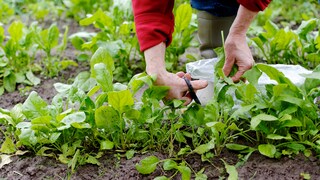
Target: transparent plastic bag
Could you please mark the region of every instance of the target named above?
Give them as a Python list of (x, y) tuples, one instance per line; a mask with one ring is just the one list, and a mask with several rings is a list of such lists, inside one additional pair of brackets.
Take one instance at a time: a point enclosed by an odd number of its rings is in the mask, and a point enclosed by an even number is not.
[[(207, 80), (209, 85), (205, 88), (197, 92), (197, 95), (201, 103), (201, 104), (205, 105), (206, 104), (212, 99), (213, 93), (214, 87), (213, 89), (214, 75), (214, 67), (217, 62), (217, 61), (217, 58), (209, 59), (200, 60), (186, 64), (186, 72), (191, 74), (191, 77), (195, 79), (200, 79)], [(284, 74), (287, 78), (291, 80), (291, 82), (298, 86), (302, 85), (305, 81), (305, 77), (304, 77), (299, 74), (309, 74), (313, 72), (311, 71), (310, 71), (299, 65), (295, 65), (273, 64), (268, 64), (271, 66), (275, 68)], [(263, 73), (259, 79), (258, 83), (259, 87), (260, 88), (264, 88), (264, 85), (269, 84), (276, 84), (276, 81), (272, 80), (264, 73)]]

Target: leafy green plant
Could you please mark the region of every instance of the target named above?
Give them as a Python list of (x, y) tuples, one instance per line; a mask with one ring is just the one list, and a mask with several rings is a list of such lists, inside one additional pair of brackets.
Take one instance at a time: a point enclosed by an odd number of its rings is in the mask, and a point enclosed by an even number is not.
[(112, 6), (113, 2), (112, 0), (62, 0), (63, 5), (67, 8), (67, 16), (75, 18), (77, 20), (79, 20), (83, 18), (88, 14), (91, 14), (101, 8), (107, 10)]
[[(4, 93), (4, 90), (11, 92), (15, 90), (17, 83), (22, 83), (30, 85), (36, 85), (40, 83), (40, 79), (35, 76), (33, 72), (39, 71), (39, 68), (33, 65), (33, 63), (36, 51), (35, 46), (33, 39), (33, 32), (26, 29), (24, 24), (19, 21), (15, 21), (9, 26), (8, 31), (10, 37), (5, 37), (5, 33), (4, 28), (0, 27), (0, 53), (1, 51), (0, 60), (0, 95)], [(7, 38), (9, 40), (4, 41)]]
[[(181, 175), (181, 179), (184, 180), (190, 180), (192, 171), (191, 170), (185, 161), (183, 161), (179, 164), (175, 161), (171, 159), (168, 159), (160, 160), (155, 156), (149, 156), (141, 160), (139, 164), (136, 164), (136, 169), (142, 174), (150, 174), (155, 171), (158, 165), (158, 164), (162, 163), (163, 164), (162, 166), (163, 170), (168, 171), (175, 171), (175, 172), (171, 177), (161, 176), (154, 178), (160, 180), (163, 180), (171, 179), (174, 178), (179, 172)], [(206, 177), (201, 171), (195, 174), (197, 178), (202, 177)]]
[(31, 16), (36, 20), (41, 21), (47, 20), (46, 21), (53, 19), (52, 20), (58, 19), (63, 16), (62, 12), (65, 11), (61, 4), (56, 1), (40, 0), (42, 1), (36, 1), (32, 3), (25, 3), (25, 10), (21, 9), (24, 11), (29, 14), (30, 12)]
[[(55, 87), (59, 93), (54, 98), (52, 104), (48, 105), (36, 92), (32, 92), (23, 104), (16, 105), (13, 109), (16, 114), (3, 110), (1, 120), (5, 123), (11, 125), (12, 130), (6, 132), (8, 137), (14, 136), (17, 147), (24, 147), (31, 150), (38, 155), (49, 156), (54, 156), (54, 153), (58, 153), (58, 158), (62, 163), (67, 163), (73, 171), (77, 166), (86, 163), (99, 164), (99, 162), (95, 159), (102, 155), (96, 154), (88, 154), (83, 147), (92, 147), (106, 149), (111, 148), (107, 141), (102, 139), (100, 131), (96, 126), (95, 122), (94, 103), (85, 92), (88, 92), (91, 88), (96, 89), (97, 82), (100, 82), (100, 77), (106, 77), (99, 74), (96, 80), (90, 77), (90, 73), (80, 73), (72, 85), (56, 84)], [(100, 64), (104, 62), (109, 63), (106, 65), (111, 65), (113, 61), (103, 59), (106, 57), (97, 55), (98, 58), (92, 60), (92, 63)], [(2, 147), (6, 147), (14, 141), (7, 140)], [(17, 122), (12, 120), (14, 117), (19, 117)], [(66, 102), (62, 101), (65, 96)], [(101, 102), (98, 97), (98, 102)], [(74, 138), (70, 139), (71, 135)], [(92, 137), (88, 139), (85, 137)], [(111, 94), (109, 97), (112, 98)]]
[(189, 3), (185, 3), (178, 6), (175, 12), (175, 28), (174, 32), (172, 36), (172, 41), (171, 45), (167, 48), (166, 53), (166, 68), (171, 71), (174, 70), (181, 70), (181, 67), (179, 65), (179, 57), (183, 54), (184, 54), (187, 48), (191, 46), (191, 41), (193, 40), (196, 27), (191, 25), (192, 15), (193, 14), (191, 6)]
[(306, 1), (302, 0), (288, 0), (284, 6), (283, 1), (279, 0), (273, 0), (272, 2), (266, 10), (258, 14), (258, 15), (255, 21), (259, 26), (263, 26), (266, 22), (270, 20), (280, 26), (283, 27), (289, 26), (290, 27), (294, 27), (298, 25), (303, 21), (307, 21), (314, 18), (319, 16), (320, 13), (319, 8), (319, 4), (317, 0), (310, 0)]
[[(66, 27), (64, 34), (63, 39), (61, 39), (61, 44), (59, 44), (59, 39), (60, 33), (58, 28), (57, 25), (53, 24), (47, 29), (42, 30), (39, 28), (34, 26), (33, 30), (34, 32), (34, 39), (38, 46), (38, 49), (42, 50), (46, 53), (46, 57), (39, 63), (44, 66), (44, 74), (50, 77), (56, 76), (60, 71), (66, 68), (71, 65), (76, 66), (78, 66), (76, 62), (72, 60), (64, 59), (63, 54), (67, 46), (67, 40), (68, 28)], [(56, 55), (52, 55), (53, 50), (55, 50)]]
[(4, 135), (5, 139), (1, 146), (0, 152), (4, 154), (12, 154), (16, 152), (19, 146), (19, 144), (16, 144), (15, 141), (18, 138), (15, 133), (16, 127), (17, 124), (23, 121), (23, 116), (21, 116), (21, 108), (20, 110), (21, 105), (16, 105), (16, 106), (9, 111), (9, 110), (0, 109), (0, 122), (4, 127), (5, 125), (5, 130), (2, 130), (1, 128), (1, 133)]
[[(243, 129), (250, 129), (256, 132), (256, 140), (259, 144), (258, 149), (260, 153), (269, 157), (277, 157), (288, 154), (302, 152), (309, 154), (308, 147), (318, 152), (319, 148), (318, 139), (319, 141), (319, 109), (314, 103), (314, 99), (320, 94), (314, 93), (319, 91), (319, 80), (306, 75), (307, 79), (302, 87), (296, 86), (280, 72), (274, 68), (260, 63), (251, 70), (246, 72), (245, 76), (251, 84), (236, 84), (235, 96), (241, 103), (241, 107), (232, 114), (231, 117), (240, 121), (249, 121), (244, 124)], [(264, 93), (256, 82), (263, 71), (270, 79), (275, 80), (278, 84), (266, 84)], [(318, 72), (319, 66), (314, 72)]]
[[(15, 21), (9, 26), (8, 30), (9, 36), (5, 35), (4, 28), (0, 26), (0, 95), (2, 95), (6, 89), (7, 92), (12, 92), (16, 89), (16, 85), (21, 83), (32, 86), (40, 83), (40, 79), (36, 77), (35, 73), (39, 74), (42, 71), (47, 76), (52, 77), (57, 75), (57, 73), (71, 65), (77, 66), (77, 63), (72, 60), (64, 59), (63, 54), (67, 46), (67, 35), (68, 31), (67, 27), (60, 45), (58, 45), (60, 33), (58, 27), (54, 25), (47, 29), (41, 30), (37, 23), (32, 23), (28, 29), (21, 21)], [(35, 61), (36, 57), (39, 53), (39, 49), (44, 51), (46, 54), (45, 60), (39, 62)], [(55, 51), (55, 55), (51, 54), (54, 49)]]
[[(77, 166), (74, 164), (91, 163), (97, 163), (96, 158), (99, 155), (95, 153), (89, 153), (93, 148), (99, 151), (118, 149), (128, 150), (142, 147), (149, 148), (163, 148), (163, 144), (158, 144), (158, 142), (165, 142), (168, 136), (165, 136), (169, 126), (163, 126), (163, 119), (168, 107), (160, 108), (159, 102), (165, 95), (168, 87), (152, 87), (153, 82), (152, 78), (145, 75), (138, 76), (131, 81), (128, 86), (117, 83), (113, 85), (112, 73), (115, 69), (112, 57), (105, 48), (99, 48), (95, 53), (91, 59), (91, 74), (87, 72), (80, 73), (71, 85), (59, 83), (55, 84), (55, 88), (59, 92), (54, 98), (51, 104), (47, 104), (36, 92), (32, 92), (24, 103), (15, 106), (16, 112), (15, 116), (20, 117), (19, 122), (12, 125), (12, 131), (8, 131), (8, 137), (15, 137), (15, 141), (18, 147), (24, 147), (31, 150), (38, 155), (53, 156), (57, 153), (60, 161), (69, 164), (72, 170)], [(145, 104), (141, 106), (135, 105), (133, 95), (144, 83), (148, 83), (151, 87), (144, 94), (142, 98)], [(10, 113), (4, 110), (5, 114), (3, 120), (6, 124), (10, 124)], [(14, 141), (7, 140), (3, 146), (6, 146)]]
[(14, 15), (14, 9), (10, 7), (10, 5), (2, 0), (0, 0), (0, 17), (1, 21), (0, 25), (1, 23), (5, 23), (10, 20), (10, 17)]
[[(136, 169), (142, 174), (150, 174), (154, 172), (157, 168), (161, 168), (165, 171), (169, 171), (171, 175), (169, 176), (171, 177), (163, 176), (159, 176), (154, 179), (161, 180), (167, 180), (172, 179), (179, 174), (181, 175), (181, 179), (183, 180), (187, 180), (191, 179), (193, 175), (196, 180), (205, 180), (208, 178), (206, 174), (204, 174), (205, 167), (196, 173), (191, 167), (185, 160), (178, 158), (164, 159), (160, 160), (155, 156), (148, 156), (140, 161), (140, 162), (136, 164)], [(226, 171), (229, 175), (228, 179), (230, 180), (234, 180), (238, 179), (238, 173), (235, 166), (227, 164), (222, 158), (221, 160), (225, 166)]]
[(106, 13), (100, 9), (96, 11), (93, 15), (80, 21), (80, 25), (87, 26), (92, 24), (101, 31), (96, 34), (89, 42), (83, 43), (83, 40), (79, 39), (79, 37), (72, 42), (78, 47), (80, 42), (83, 49), (88, 49), (94, 52), (97, 48), (101, 46), (105, 47), (115, 60), (115, 79), (120, 82), (125, 82), (131, 79), (134, 71), (141, 72), (144, 65), (139, 61), (137, 60), (137, 56), (140, 57), (140, 56), (137, 52), (138, 46), (138, 42), (136, 37), (134, 33), (134, 27), (133, 18), (132, 14), (122, 10), (120, 6), (114, 6), (112, 12)]
[(281, 29), (275, 24), (270, 21), (269, 20), (263, 28), (267, 31), (260, 33), (257, 37), (251, 38), (255, 46), (261, 52), (263, 59), (265, 59), (267, 63), (272, 64), (299, 64), (307, 68), (315, 68), (319, 63), (320, 56), (319, 45), (319, 33), (315, 33), (314, 30), (318, 27), (319, 21), (316, 19), (311, 19), (307, 21), (303, 21), (297, 30)]

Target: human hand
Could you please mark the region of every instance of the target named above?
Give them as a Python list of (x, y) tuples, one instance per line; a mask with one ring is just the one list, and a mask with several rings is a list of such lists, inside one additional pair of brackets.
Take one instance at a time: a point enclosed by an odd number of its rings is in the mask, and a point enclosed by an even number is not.
[(254, 59), (253, 58), (250, 50), (247, 44), (245, 35), (237, 35), (229, 34), (229, 35), (226, 40), (225, 46), (225, 50), (226, 60), (223, 69), (224, 75), (229, 76), (231, 72), (234, 65), (237, 65), (237, 72), (231, 77), (234, 82), (238, 82), (243, 74), (248, 70), (251, 69), (254, 63)]
[(240, 6), (237, 15), (230, 29), (230, 31), (225, 44), (225, 50), (226, 60), (223, 69), (224, 75), (229, 76), (231, 72), (234, 64), (238, 66), (237, 72), (233, 75), (232, 79), (234, 82), (238, 82), (243, 74), (253, 66), (254, 62), (251, 52), (246, 42), (246, 33), (252, 21), (258, 12), (255, 12), (248, 9), (241, 5)]
[[(192, 98), (188, 91), (189, 89), (183, 77), (188, 79), (191, 80), (191, 78), (190, 74), (182, 72), (178, 72), (177, 74), (169, 73), (171, 72), (164, 71), (164, 72), (157, 74), (157, 78), (155, 83), (156, 85), (167, 86), (170, 88), (167, 94), (166, 98), (167, 100), (176, 99), (185, 100), (185, 101), (184, 105), (188, 105), (192, 102)], [(193, 81), (189, 81), (193, 87), (194, 91), (196, 91), (205, 88), (208, 84), (208, 82), (204, 80), (197, 80)]]
[[(189, 104), (192, 100), (191, 96), (188, 92), (189, 89), (183, 77), (187, 78), (187, 79), (191, 80), (191, 75), (183, 72), (179, 72), (176, 74), (171, 73), (166, 71), (165, 66), (165, 48), (166, 46), (163, 42), (159, 44), (148, 49), (144, 52), (146, 61), (146, 70), (147, 74), (157, 76), (155, 84), (161, 86), (167, 86), (170, 88), (166, 97), (167, 100), (176, 99), (185, 100), (185, 105)], [(193, 87), (194, 91), (199, 90), (205, 88), (208, 84), (208, 82), (204, 80), (198, 80), (194, 81), (189, 81)]]

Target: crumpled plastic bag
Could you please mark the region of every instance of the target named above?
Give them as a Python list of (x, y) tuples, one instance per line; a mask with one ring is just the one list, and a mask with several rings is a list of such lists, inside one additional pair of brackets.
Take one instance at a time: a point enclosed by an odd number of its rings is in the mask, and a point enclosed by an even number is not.
[[(207, 80), (209, 85), (205, 88), (197, 92), (197, 95), (200, 101), (204, 106), (206, 104), (212, 99), (214, 87), (213, 89), (214, 75), (214, 67), (217, 62), (217, 58), (212, 58), (214, 59), (205, 59), (192, 62), (186, 64), (186, 72), (191, 74), (191, 77), (195, 79), (200, 79)], [(308, 70), (303, 67), (299, 65), (294, 65), (274, 64), (267, 64), (275, 68), (281, 72), (293, 83), (298, 86), (302, 85), (305, 81), (305, 77), (304, 77), (299, 74), (309, 74), (313, 72), (309, 70)], [(264, 87), (264, 85), (269, 84), (276, 84), (276, 81), (272, 80), (264, 73), (263, 73), (259, 79), (258, 82), (259, 87)]]

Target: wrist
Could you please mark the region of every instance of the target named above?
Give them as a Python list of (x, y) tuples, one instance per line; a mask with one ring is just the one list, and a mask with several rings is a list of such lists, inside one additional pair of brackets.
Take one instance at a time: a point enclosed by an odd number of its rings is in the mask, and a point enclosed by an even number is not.
[(155, 76), (156, 78), (155, 84), (158, 85), (163, 85), (165, 83), (165, 79), (167, 79), (168, 73), (165, 68), (160, 68), (156, 66), (150, 65), (149, 66), (147, 65), (146, 69), (146, 73), (151, 76)]
[(148, 64), (147, 63), (146, 69), (146, 73), (149, 75), (158, 75), (156, 76), (160, 75), (168, 73), (167, 72), (165, 68), (166, 67), (160, 67), (156, 65)]
[(245, 40), (246, 38), (246, 33), (242, 33), (235, 31), (233, 32), (229, 32), (228, 36), (227, 37), (226, 41), (230, 41), (228, 40), (232, 41)]
[(246, 34), (233, 33), (229, 33), (229, 34), (225, 42), (225, 47), (228, 48), (234, 48), (238, 47), (244, 43), (246, 43)]

